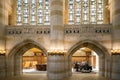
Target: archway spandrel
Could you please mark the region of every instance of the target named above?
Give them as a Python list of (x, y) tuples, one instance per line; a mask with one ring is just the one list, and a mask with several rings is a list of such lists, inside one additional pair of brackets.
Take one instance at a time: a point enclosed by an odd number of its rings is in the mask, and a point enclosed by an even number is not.
[[(103, 45), (96, 41), (92, 41), (92, 40), (83, 40), (83, 41), (80, 41), (72, 46), (72, 47), (68, 50), (68, 54), (69, 56), (72, 55), (72, 53), (74, 53), (76, 50), (78, 50), (79, 48), (82, 48), (82, 47), (87, 47), (95, 51), (95, 52), (102, 53), (100, 55), (104, 55), (105, 56), (105, 55), (109, 55), (109, 53), (106, 47), (104, 47)], [(98, 55), (99, 55), (99, 54)]]
[(8, 55), (9, 56), (13, 56), (18, 52), (21, 50), (23, 50), (23, 52), (24, 52), (30, 49), (30, 48), (34, 48), (34, 47), (39, 49), (42, 50), (47, 56), (47, 51), (43, 46), (36, 42), (32, 40), (25, 40), (21, 42), (14, 46), (10, 51)]

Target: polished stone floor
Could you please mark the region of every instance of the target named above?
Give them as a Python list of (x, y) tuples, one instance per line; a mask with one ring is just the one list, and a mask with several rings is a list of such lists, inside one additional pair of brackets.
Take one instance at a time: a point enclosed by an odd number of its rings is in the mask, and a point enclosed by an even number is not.
[[(0, 80), (49, 80), (47, 78), (47, 74), (46, 76), (47, 72), (45, 71), (37, 71), (34, 69), (24, 69), (23, 72), (24, 72), (22, 76), (10, 77), (4, 78), (0, 78)], [(71, 77), (68, 79), (65, 80), (108, 80), (110, 79), (106, 79), (102, 77), (99, 77), (98, 72), (94, 71), (90, 72), (92, 73), (87, 73), (75, 72), (73, 69), (73, 73), (72, 77)]]
[[(0, 78), (0, 80), (48, 80), (46, 76), (46, 73), (26, 73), (28, 74), (24, 73), (22, 76), (10, 77), (4, 78)], [(110, 80), (108, 79), (104, 79), (106, 78), (99, 77), (97, 73), (73, 73), (72, 77), (69, 77), (71, 78), (66, 80)]]

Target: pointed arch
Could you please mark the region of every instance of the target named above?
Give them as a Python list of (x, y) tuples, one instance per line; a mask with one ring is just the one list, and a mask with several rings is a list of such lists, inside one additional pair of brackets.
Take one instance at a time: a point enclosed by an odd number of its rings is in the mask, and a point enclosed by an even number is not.
[[(87, 39), (88, 40), (84, 40), (80, 41), (71, 47), (68, 51), (68, 59), (70, 63), (68, 64), (71, 65), (71, 63), (72, 55), (79, 49), (85, 47), (89, 48), (97, 53), (99, 57), (99, 75), (101, 76), (105, 76), (105, 69), (107, 65), (105, 64), (106, 60), (105, 62), (107, 56), (110, 56), (108, 50), (101, 44), (96, 41)], [(71, 66), (70, 66), (71, 68), (73, 67)]]
[(71, 47), (68, 51), (68, 56), (74, 55), (72, 54), (75, 52), (80, 48), (85, 47), (89, 48), (93, 50), (97, 53), (98, 52), (102, 52), (97, 54), (100, 56), (110, 55), (109, 54), (109, 53), (107, 49), (101, 44), (96, 41), (87, 39), (87, 40), (80, 41)]
[(13, 47), (9, 53), (8, 57), (9, 56), (17, 55), (19, 53), (16, 53), (22, 51), (22, 53), (18, 55), (23, 55), (24, 52), (30, 49), (35, 47), (36, 48), (40, 49), (44, 54), (45, 52), (45, 55), (47, 55), (47, 51), (43, 46), (36, 42), (32, 40), (29, 39), (25, 40), (19, 43)]
[(47, 57), (47, 51), (43, 46), (36, 42), (32, 40), (29, 39), (25, 40), (21, 42), (15, 46), (14, 45), (13, 50), (12, 48), (8, 56), (8, 61), (7, 61), (9, 65), (8, 65), (7, 69), (8, 73), (8, 75), (14, 76), (18, 75), (22, 75), (22, 55), (28, 50), (32, 48), (36, 48), (41, 50), (43, 54), (45, 54)]

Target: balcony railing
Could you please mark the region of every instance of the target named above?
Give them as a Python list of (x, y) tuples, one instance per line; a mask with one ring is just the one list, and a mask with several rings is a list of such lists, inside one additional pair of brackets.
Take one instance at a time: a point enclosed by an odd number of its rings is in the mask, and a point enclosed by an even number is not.
[(9, 35), (29, 35), (36, 34), (34, 35), (39, 34), (50, 34), (50, 26), (42, 25), (44, 26), (7, 26), (6, 32), (7, 30), (6, 34)]
[[(90, 34), (90, 33), (94, 34), (92, 33), (97, 34), (111, 34), (111, 31), (112, 25), (107, 24), (97, 25), (99, 24), (95, 25), (92, 25), (94, 24), (90, 25), (86, 24), (87, 25), (83, 24), (85, 25), (64, 25), (65, 29), (65, 35), (74, 34)], [(48, 25), (45, 25), (41, 26), (6, 26), (6, 34), (8, 35), (12, 35), (10, 36), (15, 35), (25, 35), (36, 34), (37, 36), (37, 34), (41, 35), (39, 34), (43, 35), (42, 34), (46, 35), (50, 34), (50, 25), (46, 26)]]
[(90, 25), (86, 24), (87, 25), (83, 24), (85, 25), (65, 25), (65, 34), (91, 34), (89, 33), (95, 34), (93, 33), (98, 34), (111, 34), (111, 31), (112, 25), (105, 24), (99, 25), (101, 24), (92, 25), (94, 24)]

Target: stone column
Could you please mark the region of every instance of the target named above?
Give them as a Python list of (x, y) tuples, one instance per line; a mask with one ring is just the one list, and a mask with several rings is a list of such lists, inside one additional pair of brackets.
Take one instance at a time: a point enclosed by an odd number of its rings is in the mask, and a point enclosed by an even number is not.
[(71, 77), (72, 75), (72, 58), (70, 56), (68, 59), (68, 67), (67, 65), (68, 69), (67, 67), (68, 73), (68, 77)]
[(112, 0), (108, 0), (108, 9), (110, 13), (109, 12), (110, 18), (110, 22), (112, 25), (112, 11), (113, 13), (112, 8)]
[(99, 66), (100, 64), (99, 69), (99, 75), (103, 77), (105, 76), (105, 60), (103, 56), (99, 56)]
[(110, 1), (112, 8), (111, 6), (112, 10), (111, 8), (112, 18), (113, 29), (112, 27), (113, 31), (112, 30), (113, 34), (112, 32), (113, 45), (113, 49), (120, 49), (120, 45), (119, 47), (120, 43), (120, 34), (119, 36), (120, 30), (120, 0), (110, 0), (111, 2)]
[(12, 11), (11, 2), (10, 0), (1, 0), (0, 3), (0, 9), (1, 7), (0, 16), (0, 24), (4, 25), (8, 25), (9, 21), (9, 15), (10, 15)]
[(116, 54), (112, 55), (112, 77), (111, 75), (112, 79), (113, 80), (120, 80), (120, 54)]
[(47, 64), (48, 62), (47, 67), (47, 75), (49, 80), (62, 80), (66, 78), (67, 78), (66, 75), (66, 69), (65, 65), (66, 67), (66, 62), (65, 55), (63, 54), (50, 53), (48, 56), (47, 60), (48, 60)]
[(68, 56), (65, 56), (65, 66), (66, 74), (66, 78), (68, 78), (72, 76), (72, 71), (71, 60), (69, 60)]
[[(6, 48), (5, 44), (6, 46), (5, 42), (6, 44), (5, 40), (6, 42), (5, 31), (5, 25), (9, 24), (8, 23), (8, 17), (9, 11), (7, 10), (11, 8), (9, 8), (10, 6), (9, 5), (9, 1), (7, 0), (0, 0), (0, 50), (4, 50), (5, 52)], [(6, 55), (0, 55), (0, 77), (5, 77), (6, 73), (6, 66), (5, 68), (6, 64)]]
[(63, 9), (64, 11), (63, 15), (64, 13), (64, 24), (68, 24), (68, 0), (64, 0), (64, 9)]
[(6, 76), (9, 77), (14, 76), (14, 57), (12, 56), (7, 56), (6, 60), (7, 58), (6, 63), (7, 63), (6, 68), (7, 68), (6, 71)]
[(64, 50), (63, 39), (64, 41), (64, 32), (63, 17), (63, 0), (49, 0), (51, 1), (50, 4), (51, 2), (50, 7), (51, 7), (50, 18), (51, 32), (51, 49), (58, 50)]
[(104, 14), (103, 19), (104, 17), (103, 22), (105, 24), (109, 24), (110, 22), (110, 13), (108, 5), (108, 0), (103, 0), (104, 4), (104, 11), (103, 16)]
[[(113, 50), (119, 50), (120, 48), (120, 34), (119, 36), (120, 32), (120, 0), (109, 0), (109, 2), (111, 5), (112, 20), (113, 27), (112, 30), (113, 28), (112, 33), (113, 31), (112, 35), (113, 47), (112, 45)], [(119, 77), (120, 73), (120, 53), (116, 54), (116, 53), (112, 55), (112, 69), (111, 76), (113, 80), (120, 80), (120, 75)]]
[(16, 25), (16, 21), (17, 17), (16, 13), (17, 11), (16, 12), (17, 8), (16, 5), (17, 7), (17, 0), (13, 0), (11, 1), (12, 5), (11, 3), (12, 7), (11, 5), (12, 9), (12, 11), (10, 15), (9, 16), (9, 25)]
[(1, 8), (0, 13), (0, 48), (1, 50), (5, 50), (5, 23), (6, 25), (5, 21), (6, 23), (5, 19), (8, 13), (6, 9), (5, 8), (5, 2), (6, 1), (2, 0), (0, 2), (0, 10)]
[(112, 64), (111, 66), (111, 56), (107, 55), (105, 61), (105, 77), (108, 79), (112, 78), (111, 77), (111, 70), (112, 72), (111, 68)]
[(22, 74), (22, 64), (21, 66), (22, 62), (22, 56), (18, 55), (16, 55), (14, 59), (14, 66), (15, 64), (14, 68), (15, 72), (14, 70), (14, 75), (17, 76)]
[(50, 0), (50, 7), (51, 9), (50, 14), (50, 18), (51, 32), (50, 36), (51, 40), (50, 51), (48, 51), (48, 59), (47, 57), (48, 62), (47, 62), (48, 64), (47, 69), (48, 73), (47, 74), (49, 79), (52, 80), (62, 80), (68, 77), (69, 72), (67, 71), (69, 70), (68, 67), (68, 60), (66, 56), (65, 56), (66, 54), (64, 50), (64, 30), (63, 15), (63, 0)]

